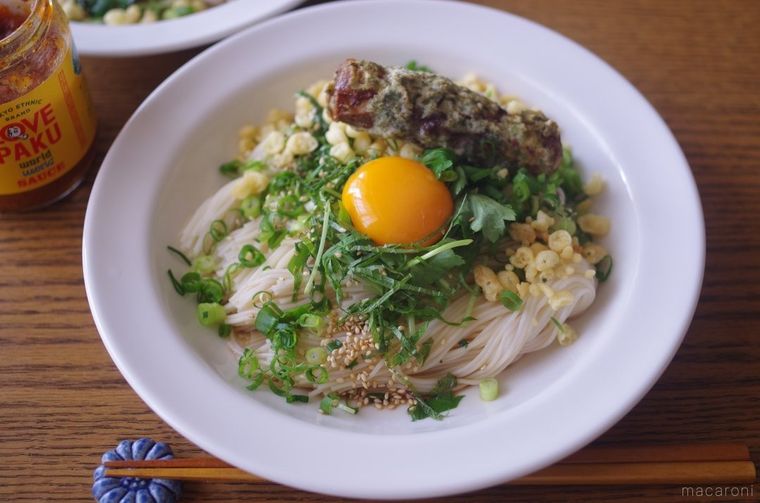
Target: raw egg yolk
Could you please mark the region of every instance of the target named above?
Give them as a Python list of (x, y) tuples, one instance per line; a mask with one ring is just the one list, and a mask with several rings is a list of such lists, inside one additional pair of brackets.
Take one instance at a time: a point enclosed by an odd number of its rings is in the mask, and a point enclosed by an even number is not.
[(399, 157), (381, 157), (365, 164), (350, 176), (343, 189), (342, 200), (355, 228), (378, 244), (404, 244), (417, 243), (424, 246), (437, 242), (443, 235), (443, 226), (453, 213), (453, 199), (446, 185), (437, 179), (432, 171), (421, 163)]

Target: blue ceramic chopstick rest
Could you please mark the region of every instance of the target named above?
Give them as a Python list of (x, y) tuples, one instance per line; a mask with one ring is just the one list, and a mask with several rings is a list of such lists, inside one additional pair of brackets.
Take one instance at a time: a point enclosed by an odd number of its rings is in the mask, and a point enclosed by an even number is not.
[(115, 449), (105, 452), (101, 459), (101, 465), (93, 472), (94, 482), (92, 488), (92, 495), (98, 503), (174, 503), (179, 499), (182, 489), (181, 482), (167, 479), (143, 479), (127, 477), (122, 478), (106, 477), (104, 463), (108, 461), (127, 460), (148, 460), (173, 459), (173, 454), (169, 445), (146, 438), (142, 438), (134, 441), (126, 440), (121, 441)]

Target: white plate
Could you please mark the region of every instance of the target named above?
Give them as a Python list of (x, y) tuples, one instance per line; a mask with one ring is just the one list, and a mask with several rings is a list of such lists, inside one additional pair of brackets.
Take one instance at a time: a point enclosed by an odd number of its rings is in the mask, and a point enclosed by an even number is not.
[(170, 20), (146, 24), (111, 26), (100, 24), (74, 21), (70, 23), (73, 35), (78, 50), (82, 55), (119, 57), (124, 56), (139, 56), (162, 53), (184, 49), (214, 42), (266, 18), (282, 12), (299, 4), (303, 0), (230, 0), (225, 3), (198, 13)]
[[(456, 2), (373, 0), (330, 4), (296, 12), (256, 26), (204, 52), (165, 81), (129, 120), (105, 159), (92, 192), (84, 229), (84, 266), (87, 291), (94, 318), (109, 353), (134, 390), (171, 426), (211, 454), (265, 478), (311, 491), (352, 497), (407, 498), (442, 495), (477, 489), (518, 477), (557, 461), (600, 435), (640, 400), (671, 360), (688, 326), (698, 298), (704, 263), (704, 229), (698, 194), (687, 164), (667, 126), (643, 97), (613, 69), (577, 44), (529, 21), (497, 11)], [(606, 243), (616, 258), (611, 280), (601, 286), (596, 303), (576, 324), (582, 335), (573, 346), (536, 352), (517, 363), (500, 378), (506, 391), (496, 402), (483, 403), (472, 390), (446, 420), (410, 422), (405, 413), (362, 410), (358, 416), (316, 414), (316, 405), (288, 405), (269, 392), (247, 392), (235, 375), (236, 364), (219, 338), (196, 324), (192, 302), (175, 295), (165, 271), (180, 264), (165, 251), (193, 209), (223, 183), (216, 167), (236, 154), (236, 132), (242, 124), (261, 120), (272, 106), (292, 106), (292, 93), (331, 72), (348, 55), (399, 65), (413, 58), (455, 78), (471, 70), (542, 109), (557, 121), (586, 173), (601, 172), (608, 187), (598, 210), (612, 218), (614, 228)]]

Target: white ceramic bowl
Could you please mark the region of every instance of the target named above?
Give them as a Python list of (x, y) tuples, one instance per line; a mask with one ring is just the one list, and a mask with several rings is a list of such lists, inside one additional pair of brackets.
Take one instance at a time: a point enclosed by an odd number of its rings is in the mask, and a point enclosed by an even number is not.
[[(685, 159), (666, 125), (644, 98), (612, 68), (571, 41), (529, 21), (489, 9), (453, 2), (371, 0), (330, 4), (303, 10), (260, 24), (209, 49), (176, 72), (151, 95), (128, 122), (105, 159), (91, 195), (84, 229), (84, 270), (88, 296), (95, 321), (110, 355), (135, 391), (171, 426), (209, 453), (268, 479), (308, 490), (351, 497), (408, 498), (441, 495), (477, 489), (515, 478), (557, 461), (600, 435), (640, 400), (671, 360), (688, 326), (698, 298), (704, 263), (704, 229), (698, 194)], [(582, 336), (573, 346), (550, 348), (522, 359), (501, 376), (503, 396), (487, 404), (472, 390), (446, 420), (410, 422), (404, 411), (319, 415), (315, 405), (288, 405), (267, 391), (247, 392), (237, 377), (235, 362), (222, 340), (196, 323), (193, 302), (175, 295), (165, 270), (179, 265), (166, 251), (195, 207), (224, 182), (216, 167), (236, 154), (236, 132), (241, 125), (261, 120), (273, 106), (292, 106), (293, 93), (318, 78), (326, 78), (349, 55), (399, 65), (413, 58), (453, 78), (472, 70), (555, 118), (586, 174), (599, 171), (607, 181), (607, 190), (599, 200), (599, 211), (611, 217), (614, 228), (605, 243), (616, 258), (612, 278), (600, 287), (596, 304), (575, 323)]]
[(108, 56), (112, 57), (149, 55), (185, 49), (211, 43), (251, 25), (256, 22), (282, 12), (299, 4), (303, 0), (228, 0), (228, 2), (201, 12), (171, 20), (152, 23), (114, 26), (92, 23), (71, 21), (71, 28), (78, 51), (86, 56)]

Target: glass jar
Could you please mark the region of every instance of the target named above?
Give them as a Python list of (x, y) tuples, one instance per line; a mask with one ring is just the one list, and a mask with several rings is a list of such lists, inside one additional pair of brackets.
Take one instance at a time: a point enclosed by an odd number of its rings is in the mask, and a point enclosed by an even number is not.
[(93, 109), (66, 18), (56, 0), (0, 0), (0, 212), (14, 212), (42, 207), (67, 195), (81, 182), (93, 160), (96, 123)]

